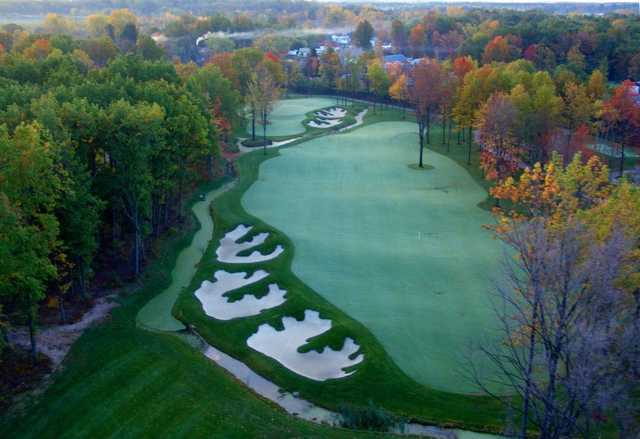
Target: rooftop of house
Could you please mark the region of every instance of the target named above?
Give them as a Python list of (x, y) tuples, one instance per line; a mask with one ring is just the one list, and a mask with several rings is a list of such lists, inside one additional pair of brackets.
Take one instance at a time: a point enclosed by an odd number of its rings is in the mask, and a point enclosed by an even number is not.
[(388, 55), (384, 56), (384, 62), (387, 63), (391, 63), (396, 62), (405, 63), (409, 61), (409, 58), (402, 54), (394, 54), (392, 55)]

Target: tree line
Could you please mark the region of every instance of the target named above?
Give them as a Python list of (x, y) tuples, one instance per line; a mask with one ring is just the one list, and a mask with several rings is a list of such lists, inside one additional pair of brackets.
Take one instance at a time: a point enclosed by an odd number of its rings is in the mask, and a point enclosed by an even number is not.
[(329, 49), (315, 60), (310, 58), (300, 69), (288, 69), (293, 75), (289, 80), (297, 89), (367, 97), (387, 103), (393, 100), (402, 106), (413, 109), (419, 129), (421, 154), (425, 144), (432, 143), (433, 125), (438, 124), (441, 131), (441, 143), (450, 146), (452, 136), (457, 135), (457, 143), (466, 143), (470, 162), (474, 141), (482, 145), (482, 159), (487, 175), (493, 179), (500, 178), (511, 172), (510, 167), (547, 160), (554, 149), (570, 159), (575, 151), (592, 154), (586, 145), (604, 142), (610, 145), (611, 164), (616, 166), (619, 176), (632, 165), (627, 150), (640, 146), (640, 97), (634, 83), (628, 80), (612, 88), (598, 68), (582, 78), (566, 70), (551, 72), (536, 68), (535, 64), (525, 59), (481, 64), (470, 56), (460, 56), (450, 59), (421, 58), (411, 65), (395, 62), (385, 62), (381, 55), (373, 49), (354, 59), (341, 59), (335, 50)]
[(221, 148), (231, 130), (240, 123), (241, 97), (216, 66), (173, 65), (162, 57), (162, 50), (152, 45), (150, 52), (140, 50), (141, 36), (132, 44), (118, 45), (118, 31), (97, 43), (114, 48), (107, 57), (101, 50), (93, 51), (95, 40), (78, 40), (65, 36), (26, 35), (19, 30), (0, 53), (0, 256), (0, 308), (4, 335), (8, 324), (28, 324), (33, 336), (40, 304), (46, 296), (58, 304), (61, 320), (65, 319), (65, 301), (87, 299), (90, 284), (106, 287), (139, 276), (156, 238), (185, 220), (185, 200), (199, 183), (219, 178), (224, 169)]

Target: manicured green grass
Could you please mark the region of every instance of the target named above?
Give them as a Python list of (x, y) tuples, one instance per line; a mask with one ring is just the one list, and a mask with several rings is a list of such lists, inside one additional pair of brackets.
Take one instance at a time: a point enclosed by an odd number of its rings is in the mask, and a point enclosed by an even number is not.
[(129, 296), (120, 298), (121, 306), (113, 311), (110, 321), (86, 331), (74, 345), (61, 371), (56, 374), (54, 382), (44, 394), (26, 403), (24, 410), (9, 417), (0, 417), (0, 436), (13, 439), (24, 438), (52, 439), (69, 438), (203, 438), (351, 438), (384, 437), (384, 435), (356, 432), (326, 427), (299, 420), (286, 414), (269, 402), (262, 400), (176, 335), (150, 332), (136, 327), (136, 314), (153, 296), (167, 287), (171, 280), (169, 274), (175, 263), (177, 253), (189, 243), (194, 231), (192, 227), (188, 232), (171, 238), (158, 251), (158, 259), (146, 270), (142, 288)]
[[(417, 136), (415, 124), (407, 122), (383, 122), (340, 135), (321, 137), (281, 151), (281, 156), (261, 164), (259, 180), (245, 194), (241, 203), (248, 211), (286, 234), (297, 247), (292, 270), (314, 290), (371, 330), (400, 368), (420, 383), (442, 390), (463, 393), (479, 391), (464, 374), (464, 358), (471, 346), (491, 341), (497, 322), (490, 300), (494, 277), (499, 273), (503, 248), (483, 226), (494, 221), (491, 215), (476, 206), (486, 198), (486, 192), (455, 162), (433, 151), (425, 151), (425, 170), (415, 170)], [(476, 367), (488, 375), (489, 365), (476, 358)]]
[[(278, 102), (274, 111), (270, 117), (272, 123), (267, 126), (266, 136), (268, 140), (277, 141), (282, 141), (304, 136), (304, 140), (338, 131), (342, 128), (356, 123), (355, 116), (367, 106), (361, 103), (351, 103), (345, 106), (337, 104), (335, 99), (324, 97), (316, 98), (298, 98), (284, 99)], [(342, 106), (348, 112), (338, 125), (328, 128), (318, 128), (310, 127), (307, 123), (317, 118), (315, 113), (320, 110), (332, 108), (336, 106)], [(251, 120), (245, 133), (242, 128), (234, 133), (236, 137), (243, 138), (251, 134)], [(256, 142), (259, 142), (263, 135), (262, 126), (256, 125)], [(283, 134), (284, 131), (293, 134)]]
[[(404, 417), (447, 426), (457, 426), (480, 431), (500, 431), (503, 414), (497, 402), (486, 397), (461, 395), (432, 389), (418, 384), (402, 372), (367, 328), (344, 313), (312, 290), (290, 272), (296, 249), (288, 237), (259, 219), (248, 214), (240, 203), (241, 197), (259, 177), (258, 172), (261, 163), (280, 154), (277, 150), (268, 150), (266, 155), (256, 152), (241, 157), (237, 163), (240, 177), (234, 188), (219, 197), (213, 205), (213, 214), (215, 226), (213, 239), (189, 288), (181, 294), (173, 313), (178, 319), (193, 325), (208, 342), (230, 355), (246, 363), (255, 371), (290, 391), (298, 391), (302, 397), (331, 409), (337, 409), (345, 402), (364, 406), (370, 401)], [(248, 348), (245, 341), (264, 322), (280, 328), (280, 318), (285, 315), (302, 318), (305, 309), (319, 310), (321, 317), (332, 319), (333, 330), (313, 339), (307, 349), (320, 348), (327, 345), (338, 350), (346, 336), (353, 337), (361, 346), (366, 360), (355, 368), (357, 373), (346, 379), (316, 382), (292, 373), (275, 361)], [(224, 322), (209, 318), (203, 313), (200, 303), (193, 294), (203, 280), (212, 278), (216, 269), (252, 272), (257, 269), (264, 269), (271, 274), (263, 281), (251, 286), (251, 293), (264, 294), (268, 283), (275, 282), (288, 291), (288, 299), (283, 305), (264, 312), (258, 316)], [(276, 259), (262, 264), (242, 265), (217, 263), (215, 256), (218, 241), (225, 233), (240, 223), (254, 225), (253, 233), (267, 231), (271, 234), (261, 251), (268, 252), (278, 244), (285, 245), (286, 252)], [(339, 143), (341, 135), (325, 137)]]
[[(303, 122), (307, 113), (311, 111), (335, 105), (335, 100), (330, 98), (322, 97), (316, 98), (292, 99), (284, 99), (277, 102), (270, 116), (271, 124), (267, 126), (267, 136), (271, 138), (288, 137), (305, 133), (305, 126)], [(256, 122), (256, 137), (262, 136), (262, 126)], [(251, 120), (247, 120), (246, 134), (250, 135), (252, 131)]]
[(214, 225), (209, 210), (212, 200), (227, 188), (223, 185), (227, 179), (221, 179), (218, 184), (223, 187), (217, 187), (208, 191), (206, 196), (191, 205), (191, 211), (198, 225), (198, 229), (195, 233), (191, 244), (182, 249), (177, 256), (175, 264), (171, 272), (172, 281), (169, 286), (150, 300), (140, 311), (137, 316), (137, 322), (145, 328), (160, 331), (178, 331), (186, 328), (172, 316), (171, 311), (179, 292), (189, 284), (206, 248), (205, 244), (212, 235)]
[[(169, 239), (157, 251), (157, 260), (145, 272), (142, 289), (120, 300), (122, 306), (115, 310), (110, 321), (87, 331), (74, 346), (61, 371), (56, 374), (54, 383), (44, 394), (26, 404), (23, 416), (0, 418), (2, 436), (14, 438), (188, 437), (269, 438), (302, 437), (336, 438), (385, 437), (378, 434), (369, 434), (322, 427), (297, 420), (257, 397), (230, 376), (176, 336), (149, 332), (137, 327), (135, 321), (137, 313), (151, 299), (169, 286), (177, 255), (192, 239), (195, 228)], [(314, 395), (313, 399), (334, 407), (337, 400), (366, 402), (370, 399), (399, 413), (439, 423), (451, 422), (480, 430), (498, 428), (502, 415), (497, 404), (484, 398), (469, 398), (428, 390), (416, 385), (395, 366), (366, 329), (340, 312), (302, 285), (300, 291), (317, 310), (319, 305), (334, 317), (340, 315), (342, 322), (334, 321), (347, 333), (354, 330), (367, 349), (366, 376), (357, 373), (358, 382), (346, 387), (336, 385), (308, 386), (308, 380), (301, 379), (304, 393)], [(260, 162), (277, 155), (277, 151), (268, 151), (266, 158), (258, 151), (241, 159), (239, 184), (245, 186), (216, 208), (234, 205), (238, 212), (230, 210), (228, 222), (253, 220), (239, 206), (238, 197), (257, 177), (257, 167)], [(280, 369), (278, 381), (294, 388), (299, 387), (273, 362), (263, 362), (262, 372), (268, 376), (271, 369)], [(292, 253), (293, 248), (285, 235), (275, 235), (269, 243), (284, 242)], [(199, 273), (210, 273), (211, 264), (205, 260)], [(291, 277), (287, 262), (280, 269), (284, 276)], [(392, 115), (385, 111), (375, 120), (385, 120)], [(301, 285), (294, 277), (290, 282)], [(215, 229), (222, 233), (226, 226)], [(207, 253), (211, 262), (211, 247)], [(369, 115), (365, 124), (373, 120)], [(288, 261), (294, 255), (287, 253)]]

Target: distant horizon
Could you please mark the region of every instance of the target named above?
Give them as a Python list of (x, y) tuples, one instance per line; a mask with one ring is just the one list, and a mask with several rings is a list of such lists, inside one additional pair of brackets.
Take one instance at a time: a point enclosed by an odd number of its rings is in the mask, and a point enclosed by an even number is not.
[(388, 3), (411, 4), (449, 3), (486, 3), (523, 4), (555, 4), (559, 3), (570, 4), (640, 4), (639, 0), (583, 0), (581, 1), (573, 0), (494, 0), (306, 0), (311, 2), (330, 3)]

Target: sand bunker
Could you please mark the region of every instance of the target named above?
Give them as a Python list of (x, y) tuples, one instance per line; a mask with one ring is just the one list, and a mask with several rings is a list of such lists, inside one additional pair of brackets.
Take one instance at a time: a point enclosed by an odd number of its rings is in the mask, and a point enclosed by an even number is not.
[(338, 107), (333, 107), (326, 110), (320, 110), (314, 113), (315, 115), (322, 119), (341, 119), (346, 116), (347, 112), (344, 108)]
[(313, 351), (302, 353), (298, 352), (298, 348), (305, 345), (309, 339), (328, 331), (331, 327), (331, 320), (320, 319), (318, 311), (306, 310), (304, 320), (299, 321), (292, 317), (283, 317), (282, 322), (284, 327), (283, 331), (278, 331), (268, 324), (262, 324), (254, 334), (249, 337), (247, 344), (255, 350), (273, 358), (289, 369), (302, 376), (318, 381), (349, 376), (353, 372), (346, 372), (342, 369), (361, 363), (364, 357), (361, 353), (353, 359), (349, 358), (359, 350), (359, 346), (350, 338), (346, 338), (342, 349), (338, 351), (325, 347), (321, 352)]
[(258, 251), (254, 251), (248, 256), (238, 256), (238, 254), (253, 247), (263, 244), (269, 235), (268, 233), (261, 233), (253, 237), (250, 241), (239, 243), (237, 241), (246, 235), (252, 228), (252, 226), (239, 225), (232, 231), (227, 233), (220, 241), (220, 245), (216, 252), (219, 261), (226, 263), (255, 263), (267, 261), (275, 258), (283, 252), (284, 248), (279, 244), (274, 251), (269, 254), (265, 255)]
[(333, 127), (338, 125), (342, 123), (342, 119), (332, 119), (328, 120), (316, 119), (318, 120), (313, 120), (308, 123), (309, 126), (315, 128), (322, 128), (324, 129)]
[(268, 276), (267, 272), (260, 269), (247, 278), (247, 273), (229, 273), (223, 270), (215, 271), (216, 282), (204, 281), (195, 293), (196, 297), (200, 300), (205, 314), (219, 320), (225, 320), (256, 315), (263, 311), (280, 305), (285, 302), (286, 291), (279, 288), (277, 284), (269, 284), (268, 294), (258, 299), (255, 295), (245, 294), (242, 299), (232, 302), (224, 294), (259, 281)]

